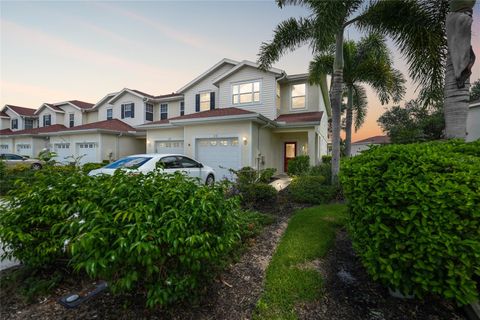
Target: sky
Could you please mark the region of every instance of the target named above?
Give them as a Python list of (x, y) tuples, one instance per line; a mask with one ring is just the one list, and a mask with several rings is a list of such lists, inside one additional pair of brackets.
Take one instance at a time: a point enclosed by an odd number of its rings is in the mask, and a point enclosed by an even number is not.
[[(281, 9), (272, 1), (144, 1), (140, 2), (114, 1), (95, 2), (77, 1), (10, 1), (0, 0), (0, 106), (8, 104), (37, 108), (45, 102), (57, 102), (75, 99), (95, 103), (108, 93), (118, 91), (126, 87), (157, 95), (174, 92), (219, 61), (223, 58), (256, 61), (261, 43), (272, 39), (274, 28), (282, 21), (291, 17), (308, 16), (307, 8), (291, 6)], [(368, 114), (364, 126), (352, 135), (354, 141), (382, 133), (377, 124), (378, 117), (385, 111), (372, 90), (368, 90)], [(307, 72), (312, 55), (310, 48), (304, 46), (284, 56), (274, 65), (290, 74)], [(472, 44), (477, 56), (477, 62), (474, 66), (472, 80), (480, 78), (480, 8), (477, 2), (474, 13), (473, 39)], [(395, 66), (407, 76), (408, 70), (402, 57), (390, 42)], [(409, 100), (417, 96), (415, 83), (408, 79), (405, 100)], [(356, 29), (346, 31), (346, 38), (357, 40), (362, 36)]]

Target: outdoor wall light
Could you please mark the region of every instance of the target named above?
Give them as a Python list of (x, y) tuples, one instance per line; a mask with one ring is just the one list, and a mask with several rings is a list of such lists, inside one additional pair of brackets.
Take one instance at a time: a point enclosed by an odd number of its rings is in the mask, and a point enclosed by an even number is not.
[(245, 145), (247, 144), (247, 137), (243, 137), (242, 140)]

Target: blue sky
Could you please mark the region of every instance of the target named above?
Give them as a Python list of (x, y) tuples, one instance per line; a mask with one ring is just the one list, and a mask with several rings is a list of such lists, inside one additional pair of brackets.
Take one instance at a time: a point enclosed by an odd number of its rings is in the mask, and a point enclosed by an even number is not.
[[(175, 91), (224, 57), (239, 60), (256, 60), (260, 44), (271, 39), (276, 25), (287, 18), (308, 15), (306, 9), (299, 7), (278, 8), (274, 1), (189, 1), (109, 2), (51, 1), (23, 2), (1, 1), (0, 6), (0, 105), (11, 104), (35, 108), (46, 102), (53, 102), (76, 99), (95, 103), (106, 94), (126, 87), (133, 88), (153, 94), (165, 94)], [(312, 56), (308, 47), (303, 47), (293, 53), (288, 54), (274, 65), (290, 73), (305, 73)], [(369, 90), (370, 111), (365, 126), (355, 135), (359, 139), (380, 131), (375, 123), (383, 108)], [(393, 50), (396, 66), (406, 73), (405, 65), (397, 52)], [(360, 35), (354, 30), (349, 30), (348, 37), (356, 40)], [(413, 87), (410, 83), (406, 99), (415, 97)], [(477, 59), (473, 80), (480, 76), (479, 63)], [(479, 17), (477, 4), (475, 17)]]

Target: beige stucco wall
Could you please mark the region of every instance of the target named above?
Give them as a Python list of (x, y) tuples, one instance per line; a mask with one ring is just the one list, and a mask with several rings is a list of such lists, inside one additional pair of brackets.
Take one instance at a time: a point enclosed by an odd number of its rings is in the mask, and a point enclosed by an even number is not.
[(157, 141), (180, 140), (184, 140), (184, 130), (182, 126), (177, 128), (153, 129), (147, 130), (146, 143), (146, 153), (155, 153), (155, 142)]
[(467, 133), (468, 133), (466, 141), (474, 141), (478, 139), (480, 139), (480, 105), (477, 106), (469, 108), (468, 116), (467, 121)]
[[(241, 147), (241, 160), (240, 162), (241, 166), (252, 166), (252, 144), (252, 138), (251, 133), (252, 129), (251, 122), (247, 121), (241, 122), (230, 122), (193, 125), (185, 126), (184, 133), (184, 140), (185, 154), (196, 159), (195, 140), (199, 138), (220, 138), (235, 137), (239, 139), (239, 143)], [(243, 137), (247, 140), (245, 144), (243, 141)]]
[[(88, 112), (84, 112), (83, 115), (82, 120), (82, 124), (85, 124), (99, 121), (98, 118), (98, 111), (90, 111)], [(106, 120), (106, 116), (105, 114), (105, 118)]]
[(141, 154), (146, 153), (146, 142), (145, 138), (138, 138), (130, 136), (122, 136), (124, 137), (119, 137), (119, 158), (135, 154)]

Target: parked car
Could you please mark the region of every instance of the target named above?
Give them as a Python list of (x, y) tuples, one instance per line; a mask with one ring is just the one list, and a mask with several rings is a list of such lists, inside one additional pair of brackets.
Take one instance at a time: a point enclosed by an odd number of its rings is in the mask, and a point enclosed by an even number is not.
[(2, 153), (4, 154), (0, 154), (0, 160), (4, 161), (4, 162), (7, 166), (12, 167), (19, 165), (25, 165), (30, 166), (30, 168), (34, 170), (38, 170), (42, 168), (44, 162), (38, 159), (30, 158), (25, 156), (17, 155), (18, 154)]
[(118, 169), (126, 170), (134, 172), (147, 173), (157, 169), (157, 164), (161, 166), (163, 171), (167, 173), (172, 173), (180, 170), (190, 177), (201, 179), (199, 180), (207, 185), (212, 185), (215, 181), (215, 171), (210, 167), (204, 165), (199, 162), (184, 155), (176, 154), (138, 154), (122, 158), (101, 168), (90, 171), (88, 175), (93, 176), (103, 174), (112, 175)]

